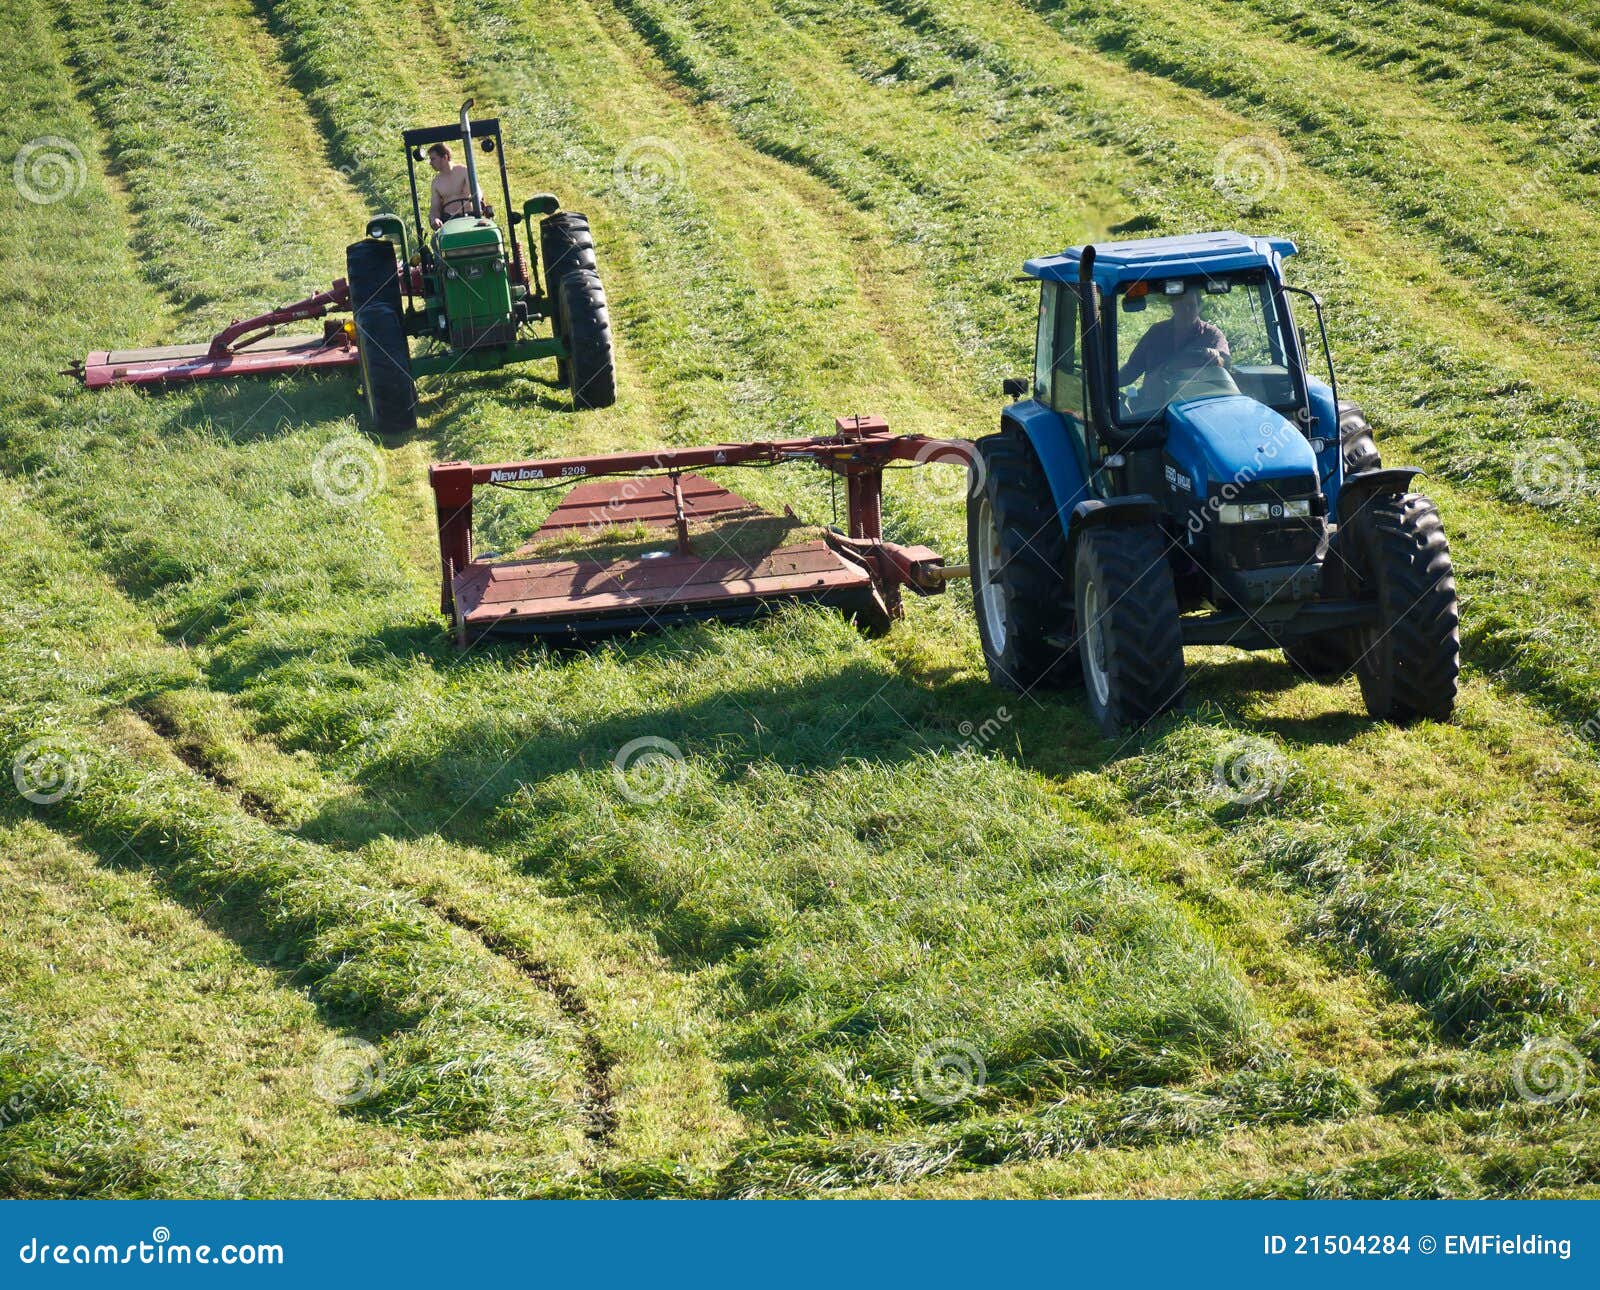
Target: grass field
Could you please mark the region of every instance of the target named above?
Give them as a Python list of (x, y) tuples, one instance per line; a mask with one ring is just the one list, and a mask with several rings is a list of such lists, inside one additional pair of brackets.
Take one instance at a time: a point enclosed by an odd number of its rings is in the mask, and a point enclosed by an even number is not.
[[(0, 795), (0, 1195), (245, 1196), (1523, 1196), (1600, 1194), (1600, 266), (1588, 251), (1600, 227), (1600, 6), (1401, 0), (1322, 9), (1289, 0), (1088, 4), (1065, 0), (349, 0), (0, 0), (12, 44), (12, 109), (0, 123), (0, 256), (10, 269), (0, 327), (0, 761), (35, 791)], [(971, 438), (997, 425), (999, 380), (1030, 363), (1033, 293), (1014, 279), (1023, 258), (1096, 237), (1217, 227), (1294, 236), (1293, 280), (1326, 297), (1341, 387), (1368, 409), (1387, 461), (1422, 465), (1449, 530), (1463, 602), (1463, 690), (1456, 720), (1401, 729), (1366, 720), (1355, 683), (1313, 685), (1274, 654), (1190, 650), (1190, 709), (1128, 740), (1102, 740), (1075, 694), (1013, 696), (986, 682), (967, 589), (913, 604), (890, 637), (872, 642), (826, 611), (794, 608), (753, 627), (697, 627), (578, 653), (451, 647), (440, 618), (428, 464), (821, 432), (838, 412), (881, 411), (898, 430)], [(361, 436), (352, 378), (87, 394), (57, 369), (92, 348), (177, 341), (327, 284), (370, 211), (404, 203), (400, 127), (449, 120), (466, 96), (504, 122), (515, 192), (553, 191), (593, 220), (618, 340), (618, 406), (574, 415), (547, 364), (424, 383), (420, 433), (392, 449)], [(963, 479), (936, 468), (890, 476), (886, 529), (961, 558)], [(732, 480), (750, 498), (826, 522), (827, 487), (800, 467)], [(505, 493), (478, 506), (484, 545), (522, 538), (551, 499)], [(612, 763), (636, 739), (666, 740), (678, 753), (643, 790)], [(1272, 768), (1271, 793), (1243, 802), (1217, 775), (1244, 755)]]

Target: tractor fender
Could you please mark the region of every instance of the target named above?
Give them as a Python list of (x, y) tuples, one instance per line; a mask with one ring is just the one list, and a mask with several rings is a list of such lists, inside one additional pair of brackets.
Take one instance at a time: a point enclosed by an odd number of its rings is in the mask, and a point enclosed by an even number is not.
[(1063, 531), (1070, 533), (1073, 509), (1092, 496), (1078, 445), (1065, 416), (1032, 399), (1009, 405), (1001, 416), (1001, 429), (1024, 436), (1031, 446), (1045, 475)]
[(1093, 529), (1112, 527), (1147, 527), (1159, 524), (1162, 513), (1160, 503), (1149, 494), (1130, 494), (1108, 499), (1087, 499), (1074, 506), (1067, 529), (1068, 549), (1067, 553), (1068, 569), (1072, 569), (1077, 543), (1083, 534)]
[(1338, 510), (1341, 526), (1371, 497), (1378, 494), (1403, 495), (1411, 491), (1412, 480), (1423, 471), (1415, 467), (1388, 467), (1359, 472), (1345, 477), (1338, 496)]

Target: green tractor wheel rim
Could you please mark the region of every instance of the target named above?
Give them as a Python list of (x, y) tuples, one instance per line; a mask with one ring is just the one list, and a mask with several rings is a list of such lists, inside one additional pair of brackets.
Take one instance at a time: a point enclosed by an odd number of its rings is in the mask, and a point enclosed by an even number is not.
[(997, 656), (1004, 653), (1009, 633), (1007, 597), (998, 575), (1003, 563), (999, 532), (990, 499), (986, 496), (979, 501), (978, 528), (980, 539), (974, 555), (978, 593), (981, 599), (992, 652)]

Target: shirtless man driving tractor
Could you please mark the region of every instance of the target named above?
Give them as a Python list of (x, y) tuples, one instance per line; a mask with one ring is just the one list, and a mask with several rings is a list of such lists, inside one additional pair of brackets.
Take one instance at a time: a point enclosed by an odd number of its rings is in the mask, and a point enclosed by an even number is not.
[[(436, 173), (432, 182), (429, 212), (431, 226), (437, 230), (447, 220), (458, 216), (473, 214), (473, 198), (468, 170), (465, 166), (453, 164), (451, 151), (447, 143), (433, 143), (428, 152), (428, 161)], [(477, 195), (482, 213), (487, 216), (492, 213), (487, 203), (482, 200), (481, 187)]]

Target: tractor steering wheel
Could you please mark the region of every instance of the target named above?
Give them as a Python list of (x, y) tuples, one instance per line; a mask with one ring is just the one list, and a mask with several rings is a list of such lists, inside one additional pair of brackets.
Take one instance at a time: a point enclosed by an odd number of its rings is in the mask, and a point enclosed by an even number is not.
[(462, 215), (473, 213), (473, 198), (468, 196), (448, 199), (441, 202), (440, 211), (441, 220), (447, 220)]

